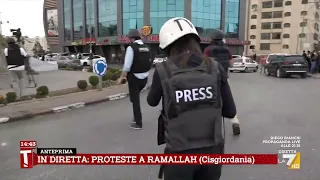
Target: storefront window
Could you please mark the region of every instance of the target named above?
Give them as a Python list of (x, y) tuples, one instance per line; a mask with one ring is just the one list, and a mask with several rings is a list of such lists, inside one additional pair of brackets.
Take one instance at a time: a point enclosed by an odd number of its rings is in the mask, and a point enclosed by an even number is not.
[(128, 32), (132, 29), (139, 29), (139, 30), (143, 27), (144, 23), (143, 24), (144, 19), (143, 15), (144, 7), (144, 0), (122, 0), (123, 4), (123, 34), (128, 34)]
[[(90, 32), (91, 34), (91, 37), (95, 37), (95, 24), (94, 17), (95, 19), (94, 12), (94, 0), (85, 0), (86, 2), (86, 38), (89, 38), (90, 36)], [(91, 33), (90, 31), (90, 26), (91, 28)]]
[(117, 0), (99, 0), (98, 3), (98, 35), (99, 37), (116, 36), (117, 34)]
[(71, 0), (64, 0), (64, 10), (63, 8), (64, 14), (64, 38), (66, 41), (70, 41), (71, 39), (71, 12), (70, 14), (71, 10), (70, 4), (71, 6)]
[(79, 40), (83, 38), (82, 36), (83, 28), (83, 0), (73, 0), (73, 32), (74, 40)]
[(184, 0), (165, 0), (161, 1), (157, 0), (150, 0), (150, 22), (153, 29), (153, 34), (159, 34), (160, 29), (165, 22), (171, 18), (178, 17), (184, 17)]
[(192, 22), (196, 27), (200, 36), (208, 36), (213, 29), (221, 29), (221, 0), (192, 0), (192, 19), (191, 17)]
[(225, 28), (226, 36), (229, 38), (238, 38), (239, 36), (239, 7), (240, 5), (239, 0), (226, 0), (226, 5), (225, 14), (226, 19), (225, 20)]

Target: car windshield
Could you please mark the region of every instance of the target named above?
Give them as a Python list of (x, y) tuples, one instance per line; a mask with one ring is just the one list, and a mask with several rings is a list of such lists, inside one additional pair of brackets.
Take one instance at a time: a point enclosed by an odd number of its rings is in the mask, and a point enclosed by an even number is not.
[(166, 56), (162, 54), (160, 54), (155, 57), (156, 58), (165, 58)]
[(302, 56), (298, 55), (294, 56), (287, 56), (283, 59), (286, 61), (304, 61), (304, 58)]
[(234, 61), (233, 62), (239, 63), (243, 62), (243, 59), (241, 58), (236, 58), (232, 60)]

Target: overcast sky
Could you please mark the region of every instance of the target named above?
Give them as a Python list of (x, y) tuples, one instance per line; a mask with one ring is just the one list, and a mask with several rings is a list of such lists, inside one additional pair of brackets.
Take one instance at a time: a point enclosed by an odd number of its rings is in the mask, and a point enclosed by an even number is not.
[(2, 31), (3, 35), (12, 35), (9, 29), (14, 29), (21, 28), (22, 34), (31, 37), (40, 36), (40, 37), (44, 36), (43, 15), (43, 0), (0, 0), (0, 21), (9, 21), (9, 24), (2, 24)]

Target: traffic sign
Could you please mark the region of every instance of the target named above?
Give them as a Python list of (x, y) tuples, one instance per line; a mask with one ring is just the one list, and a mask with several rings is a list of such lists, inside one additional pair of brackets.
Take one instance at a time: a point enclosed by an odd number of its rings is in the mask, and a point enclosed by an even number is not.
[(94, 63), (93, 68), (93, 72), (99, 76), (104, 76), (106, 74), (107, 70), (107, 64), (102, 60), (98, 60)]

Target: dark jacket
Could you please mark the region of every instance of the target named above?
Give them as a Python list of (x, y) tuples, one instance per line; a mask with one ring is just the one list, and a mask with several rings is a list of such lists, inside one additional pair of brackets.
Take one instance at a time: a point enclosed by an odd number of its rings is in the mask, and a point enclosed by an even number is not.
[[(222, 108), (222, 116), (228, 118), (234, 118), (236, 114), (236, 108), (235, 104), (230, 87), (227, 80), (227, 77), (223, 68), (219, 63), (219, 69), (222, 77), (221, 78), (221, 85), (220, 89), (223, 107)], [(147, 101), (150, 106), (156, 106), (159, 104), (162, 97), (163, 96), (162, 87), (159, 75), (155, 69), (155, 71), (153, 77), (153, 81), (151, 87), (147, 97)], [(203, 61), (200, 59), (191, 59), (191, 57), (188, 61), (188, 66), (192, 67), (196, 67), (200, 65)]]

